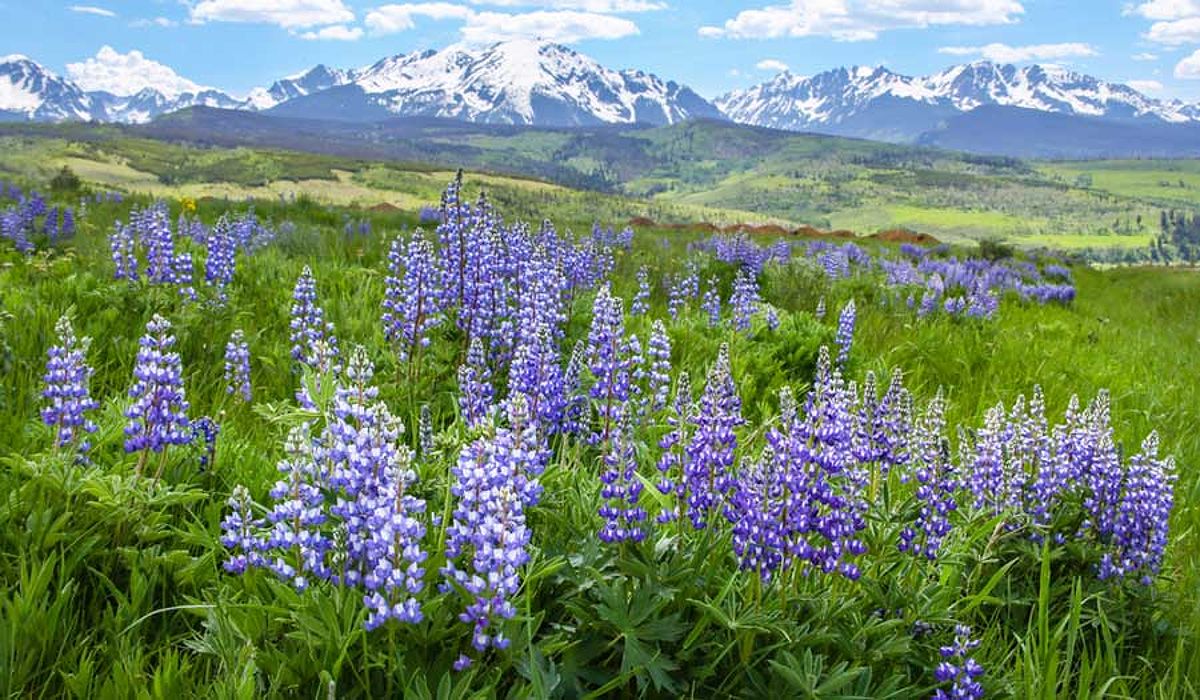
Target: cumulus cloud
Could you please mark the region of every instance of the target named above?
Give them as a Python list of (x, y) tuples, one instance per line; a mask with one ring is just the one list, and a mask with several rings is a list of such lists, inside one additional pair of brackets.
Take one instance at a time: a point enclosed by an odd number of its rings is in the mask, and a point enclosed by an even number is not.
[(1150, 41), (1170, 46), (1175, 46), (1200, 42), (1200, 16), (1171, 21), (1155, 22), (1143, 36)]
[(368, 12), (364, 21), (367, 27), (373, 34), (380, 35), (396, 33), (412, 29), (416, 26), (415, 19), (419, 17), (435, 20), (456, 19), (466, 19), (474, 13), (471, 9), (463, 6), (444, 2), (432, 2), (430, 3), (416, 3), (390, 4), (375, 8)]
[(514, 14), (491, 12), (473, 13), (461, 29), (464, 42), (481, 44), (519, 38), (535, 38), (564, 43), (572, 43), (587, 39), (616, 39), (639, 34), (639, 29), (635, 23), (627, 19), (610, 15), (571, 11), (535, 11), (526, 13)]
[(189, 20), (196, 23), (213, 22), (265, 23), (277, 25), (287, 29), (297, 29), (317, 26), (346, 24), (355, 20), (355, 14), (340, 0), (202, 0), (190, 7)]
[(759, 61), (756, 65), (757, 70), (776, 72), (788, 71), (789, 67), (786, 63), (776, 59), (766, 59)]
[(362, 37), (364, 32), (361, 27), (351, 27), (344, 25), (333, 25), (313, 31), (301, 32), (300, 37), (307, 40), (329, 40), (352, 41), (356, 40)]
[(981, 46), (950, 46), (938, 48), (938, 53), (959, 56), (971, 56), (978, 55), (987, 60), (1002, 63), (1011, 63), (1042, 60), (1057, 60), (1067, 58), (1095, 56), (1098, 52), (1088, 43), (1065, 43), (1012, 46), (1001, 43), (993, 43)]
[(789, 37), (826, 36), (843, 41), (858, 41), (875, 39), (882, 32), (895, 29), (951, 25), (980, 26), (1014, 23), (1025, 10), (1019, 0), (793, 0), (789, 3), (741, 11), (720, 26), (706, 26), (699, 29), (700, 36), (751, 39), (763, 39)]
[[(460, 29), (464, 42), (482, 44), (518, 38), (537, 38), (564, 43), (571, 43), (587, 39), (616, 39), (638, 34), (638, 26), (628, 19), (609, 14), (571, 10), (538, 10), (521, 13), (510, 13), (490, 11), (476, 11), (466, 6), (443, 2), (390, 4), (369, 10), (363, 22), (373, 35), (385, 35), (414, 29), (419, 18), (434, 20), (459, 20), (464, 23)], [(589, 0), (599, 6), (614, 7), (622, 5), (621, 0)], [(575, 0), (574, 4), (585, 5), (588, 0)]]
[(1182, 79), (1200, 79), (1200, 50), (1196, 50), (1191, 54), (1178, 62), (1174, 69), (1173, 75), (1177, 78)]
[(1159, 91), (1163, 89), (1162, 83), (1156, 80), (1149, 79), (1141, 80), (1136, 79), (1134, 80), (1128, 80), (1125, 84), (1140, 92), (1152, 92)]
[(1153, 61), (1158, 59), (1158, 55), (1153, 53), (1147, 52), (1141, 52), (1143, 53), (1138, 53), (1131, 56), (1132, 60), (1137, 61)]
[(71, 5), (68, 9), (73, 12), (108, 17), (115, 17), (116, 13), (108, 9), (96, 6), (82, 5)]
[(1175, 20), (1200, 15), (1200, 0), (1152, 0), (1138, 4), (1128, 9), (1126, 14), (1136, 14), (1151, 20)]
[(86, 91), (102, 90), (123, 96), (132, 95), (146, 88), (154, 88), (171, 98), (185, 92), (195, 92), (205, 88), (179, 75), (169, 66), (147, 58), (138, 49), (122, 54), (106, 44), (92, 57), (78, 63), (66, 64), (66, 74)]

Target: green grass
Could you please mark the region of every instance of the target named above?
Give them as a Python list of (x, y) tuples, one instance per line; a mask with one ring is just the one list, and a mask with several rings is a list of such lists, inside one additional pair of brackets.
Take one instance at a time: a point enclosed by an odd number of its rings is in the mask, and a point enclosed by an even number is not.
[[(35, 141), (51, 141), (50, 152), (103, 164), (79, 166), (116, 185), (122, 182), (161, 194), (270, 197), (290, 188), (345, 204), (410, 201), (394, 192), (426, 191), (415, 175), (459, 167), (492, 174), (516, 190), (535, 186), (530, 177), (578, 189), (625, 195), (623, 209), (645, 215), (650, 206), (667, 221), (704, 220), (724, 222), (773, 220), (829, 228), (849, 228), (864, 233), (905, 225), (953, 241), (1005, 237), (1017, 243), (1057, 236), (1113, 237), (1110, 246), (1098, 241), (1096, 247), (1128, 248), (1128, 236), (1155, 236), (1161, 208), (1200, 208), (1200, 168), (1195, 161), (1116, 161), (1036, 163), (818, 135), (781, 132), (703, 121), (650, 129), (609, 127), (574, 130), (548, 130), (466, 125), (436, 125), (394, 135), (359, 133), (347, 125), (325, 137), (293, 134), (255, 121), (255, 130), (239, 140), (239, 125), (224, 124), (214, 115), (183, 112), (165, 121), (186, 126), (158, 133), (162, 127), (0, 126), (8, 155), (0, 166), (14, 173), (43, 177), (48, 158)], [(377, 161), (265, 148), (270, 144), (375, 155)], [(357, 173), (353, 189), (339, 179), (338, 172)], [(614, 213), (614, 206), (598, 206), (591, 200), (596, 216)], [(214, 148), (212, 143), (242, 143), (242, 148)], [(139, 185), (148, 172), (159, 185)]]
[[(290, 426), (315, 416), (297, 411), (288, 336), (291, 286), (307, 264), (345, 352), (361, 342), (375, 363), (381, 399), (406, 426), (405, 444), (416, 446), (418, 403), (429, 403), (437, 434), (434, 451), (420, 454), (413, 491), (439, 513), (448, 513), (450, 469), (472, 434), (457, 421), (455, 372), (465, 343), (449, 323), (437, 328), (417, 380), (386, 344), (380, 322), (388, 245), (399, 230), (416, 226), (413, 212), (366, 212), (303, 199), (292, 205), (267, 198), (253, 203), (260, 217), (295, 229), (252, 257), (242, 256), (226, 306), (186, 303), (174, 290), (112, 281), (106, 234), (132, 203), (91, 205), (75, 240), (26, 259), (0, 241), (0, 513), (0, 690), (5, 696), (356, 697), (928, 697), (935, 667), (956, 621), (974, 626), (989, 697), (1195, 697), (1200, 676), (1200, 436), (1195, 429), (1200, 383), (1196, 309), (1200, 307), (1200, 276), (1192, 270), (1075, 268), (1078, 298), (1071, 306), (1027, 304), (1008, 297), (994, 322), (917, 317), (868, 274), (831, 284), (807, 260), (768, 267), (761, 278), (764, 297), (780, 311), (780, 331), (712, 329), (694, 302), (670, 328), (675, 372), (688, 371), (698, 392), (722, 342), (728, 342), (747, 425), (739, 430), (739, 456), (757, 454), (784, 385), (806, 395), (820, 345), (833, 341), (838, 308), (854, 297), (860, 313), (847, 375), (857, 382), (901, 369), (919, 407), (944, 390), (949, 425), (978, 426), (987, 408), (1042, 388), (1052, 423), (1060, 419), (1073, 393), (1086, 401), (1103, 388), (1111, 391), (1115, 439), (1131, 454), (1152, 429), (1180, 465), (1170, 544), (1163, 572), (1151, 587), (1096, 582), (1093, 552), (1073, 544), (1043, 548), (964, 506), (938, 562), (916, 561), (894, 550), (899, 528), (915, 511), (911, 485), (877, 475), (859, 582), (814, 573), (767, 586), (736, 567), (727, 531), (658, 530), (643, 544), (608, 548), (597, 543), (600, 454), (581, 440), (555, 439), (542, 503), (529, 511), (533, 557), (523, 568), (509, 651), (489, 654), (465, 674), (449, 671), (470, 633), (456, 618), (459, 598), (434, 594), (440, 531), (430, 527), (425, 623), (364, 631), (361, 594), (318, 583), (300, 594), (261, 570), (240, 578), (223, 572), (219, 524), (236, 483), (265, 500)], [(137, 456), (123, 453), (122, 416), (139, 337), (154, 312), (170, 317), (178, 337), (191, 414), (217, 416), (222, 427), (213, 466), (200, 471), (192, 448), (169, 451), (162, 481), (133, 477)], [(51, 435), (38, 421), (40, 379), (55, 320), (66, 312), (92, 341), (93, 394), (102, 399), (90, 465), (78, 465), (49, 449)], [(614, 256), (613, 293), (630, 300), (639, 266), (647, 265), (653, 281), (681, 271), (694, 236), (652, 229), (638, 231), (633, 249)], [(254, 405), (240, 405), (226, 394), (221, 373), (223, 344), (235, 327), (245, 330), (253, 352)], [(535, 211), (560, 194), (541, 186), (491, 187), (503, 213)], [(635, 428), (640, 474), (653, 483), (662, 416)], [(571, 302), (559, 359), (590, 328), (592, 292), (580, 292)], [(560, 229), (587, 230), (594, 210), (626, 204), (591, 194), (602, 203), (548, 208)], [(344, 215), (371, 219), (373, 235), (348, 239), (340, 230)], [(205, 222), (250, 205), (209, 200), (198, 203)], [(728, 295), (734, 267), (695, 257)], [(666, 318), (665, 292), (655, 288), (651, 316)], [(628, 317), (628, 329), (646, 339), (650, 319)], [(822, 321), (812, 313), (822, 297), (832, 312)], [(479, 185), (468, 179), (467, 199), (475, 200)], [(652, 507), (658, 493), (649, 487), (642, 501)]]

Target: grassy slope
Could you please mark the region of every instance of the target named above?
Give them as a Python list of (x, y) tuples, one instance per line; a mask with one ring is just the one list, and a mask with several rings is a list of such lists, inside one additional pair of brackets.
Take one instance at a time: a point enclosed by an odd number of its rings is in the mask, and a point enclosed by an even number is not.
[[(906, 225), (950, 241), (996, 236), (1034, 245), (1051, 240), (1061, 247), (1124, 247), (1144, 245), (1155, 233), (1160, 206), (1189, 207), (1200, 205), (1200, 168), (1195, 162), (1127, 161), (1040, 164), (826, 136), (782, 132), (703, 121), (651, 129), (602, 128), (573, 131), (442, 123), (401, 125), (390, 131), (361, 126), (309, 126), (317, 131), (336, 129), (325, 144), (318, 138), (300, 139), (267, 119), (252, 117), (256, 148), (192, 150), (180, 160), (178, 147), (143, 137), (218, 143), (237, 142), (237, 126), (228, 124), (229, 115), (203, 111), (173, 115), (168, 125), (132, 128), (67, 126), (50, 128), (10, 127), (8, 133), (53, 135), (74, 141), (89, 158), (108, 152), (140, 172), (124, 174), (136, 180), (148, 173), (167, 186), (156, 191), (227, 194), (250, 192), (269, 196), (284, 190), (320, 191), (335, 169), (357, 172), (391, 168), (413, 173), (432, 166), (406, 164), (416, 157), (446, 170), (460, 165), (492, 172), (530, 175), (579, 187), (623, 193), (637, 199), (653, 198), (664, 216), (725, 221), (761, 217), (864, 232)], [(413, 184), (391, 176), (363, 182), (373, 190), (383, 183), (389, 191), (380, 195), (339, 185), (327, 188), (342, 201), (409, 201), (394, 192), (412, 191)], [(262, 150), (270, 144), (296, 148), (325, 148), (355, 155), (351, 157)], [(364, 158), (405, 160), (404, 166), (371, 166)], [(1093, 174), (1092, 187), (1078, 186), (1076, 177), (1084, 171)], [(219, 187), (220, 182), (237, 182), (239, 189)], [(508, 178), (517, 189), (529, 180)], [(280, 186), (281, 178), (301, 181)]]
[[(6, 616), (12, 626), (0, 643), (22, 643), (7, 689), (17, 694), (68, 687), (87, 697), (153, 686), (155, 694), (214, 696), (240, 686), (244, 696), (255, 696), (255, 673), (277, 691), (295, 682), (298, 693), (318, 690), (314, 669), (343, 669), (338, 690), (351, 693), (359, 680), (350, 673), (384, 645), (368, 643), (353, 616), (358, 600), (289, 595), (283, 587), (247, 582), (217, 572), (215, 531), (231, 486), (242, 481), (261, 494), (275, 478), (273, 463), (280, 455), (281, 427), (260, 413), (229, 403), (220, 380), (220, 345), (234, 327), (245, 328), (254, 347), (257, 401), (288, 401), (294, 389), (286, 342), (289, 287), (303, 264), (314, 265), (323, 303), (344, 342), (365, 342), (378, 360), (384, 398), (397, 407), (407, 403), (394, 380), (399, 371), (383, 347), (378, 316), (386, 235), (347, 241), (337, 225), (340, 212), (267, 203), (260, 204), (261, 214), (299, 221), (297, 234), (242, 264), (228, 307), (215, 311), (183, 306), (172, 293), (150, 293), (111, 281), (104, 232), (124, 207), (97, 204), (68, 254), (29, 263), (8, 259), (0, 267), (0, 310), (13, 314), (5, 338), (12, 347), (11, 370), (0, 374), (0, 453), (45, 443), (44, 431), (31, 428), (41, 364), (57, 315), (73, 308), (79, 332), (94, 337), (95, 392), (106, 399), (105, 424), (116, 427), (138, 335), (152, 312), (169, 308), (179, 333), (190, 398), (196, 415), (227, 410), (215, 470), (201, 475), (173, 468), (170, 479), (196, 486), (203, 500), (174, 507), (104, 500), (109, 481), (98, 481), (88, 498), (101, 501), (54, 522), (55, 476), (32, 478), (48, 493), (45, 507), (27, 520), (4, 521), (16, 498), (0, 509), (0, 524), (27, 552), (21, 580), (12, 579)], [(1117, 438), (1132, 450), (1151, 428), (1160, 430), (1165, 449), (1179, 458), (1181, 477), (1167, 570), (1160, 590), (1159, 637), (1126, 650), (1121, 641), (1085, 650), (1100, 674), (1090, 689), (1097, 694), (1171, 697), (1177, 678), (1200, 678), (1195, 632), (1200, 629), (1200, 438), (1193, 428), (1200, 399), (1195, 311), (1200, 305), (1200, 278), (1191, 272), (1131, 269), (1101, 272), (1078, 270), (1079, 301), (1071, 308), (1006, 305), (995, 324), (923, 321), (870, 302), (871, 291), (855, 282), (811, 288), (792, 287), (786, 273), (768, 273), (763, 293), (802, 329), (831, 338), (833, 317), (820, 326), (808, 316), (821, 293), (835, 309), (852, 294), (859, 298), (859, 327), (851, 368), (853, 377), (902, 367), (912, 389), (925, 401), (942, 385), (950, 394), (950, 423), (978, 419), (985, 408), (1042, 385), (1053, 420), (1058, 418), (1073, 391), (1086, 400), (1101, 387), (1112, 390)], [(990, 632), (981, 654), (996, 696), (1031, 697), (1054, 667), (1068, 683), (1078, 678), (1079, 660), (1023, 657), (1034, 645), (1021, 619), (1015, 625), (1023, 639)], [(774, 620), (737, 606), (759, 590), (745, 577), (710, 603), (733, 611), (724, 625), (709, 620), (705, 638), (728, 646), (732, 666), (766, 671)], [(809, 367), (779, 364), (779, 339), (730, 336), (748, 414), (772, 405), (771, 390), (782, 383), (804, 386)], [(89, 570), (81, 562), (113, 560), (91, 550), (104, 540), (94, 533), (59, 544), (60, 529), (91, 517), (100, 533), (127, 528), (123, 551), (136, 575), (117, 577), (111, 591), (96, 581), (114, 572)], [(849, 628), (817, 628), (799, 647), (822, 649), (845, 636), (851, 661), (878, 664), (872, 634), (896, 634), (897, 644), (911, 644), (905, 628), (880, 633), (880, 623), (866, 616)], [(634, 290), (633, 271), (642, 263), (672, 270), (689, 240), (675, 237), (666, 255), (652, 231), (640, 231), (636, 250), (618, 259), (616, 292), (629, 299)], [(594, 525), (585, 505), (565, 497), (536, 512), (532, 527), (570, 542), (590, 540)], [(673, 328), (678, 365), (701, 377), (720, 340), (697, 315)], [(814, 578), (802, 589), (814, 618), (842, 615), (874, 594), (870, 585), (855, 587)], [(922, 618), (942, 623), (944, 592), (958, 590), (952, 582), (906, 577), (899, 594)], [(473, 678), (448, 673), (446, 683), (460, 691), (498, 676), (520, 683), (518, 672), (510, 666)], [(549, 493), (595, 491), (594, 478), (571, 479), (560, 469), (552, 471)], [(551, 572), (527, 586), (537, 606), (554, 607), (557, 575)], [(100, 459), (120, 461), (119, 426), (98, 435)], [(1001, 590), (976, 613), (983, 628), (1017, 593)], [(376, 232), (390, 232), (414, 220), (406, 214), (376, 215)], [(439, 424), (449, 420), (451, 390), (434, 394)], [(71, 605), (87, 610), (87, 627), (69, 628)], [(425, 639), (402, 629), (399, 649), (420, 648)], [(219, 202), (202, 202), (202, 214), (210, 221), (221, 211)], [(568, 631), (556, 653), (565, 654), (580, 641)], [(523, 208), (539, 204), (533, 190), (524, 189)], [(448, 383), (453, 367), (441, 366), (438, 381)], [(853, 601), (839, 611), (821, 601)], [(272, 607), (257, 611), (258, 597), (272, 601)], [(575, 311), (586, 315), (587, 299), (579, 299)], [(870, 571), (867, 582), (892, 574)], [(578, 317), (571, 333), (586, 331)], [(513, 655), (525, 654), (518, 638)]]

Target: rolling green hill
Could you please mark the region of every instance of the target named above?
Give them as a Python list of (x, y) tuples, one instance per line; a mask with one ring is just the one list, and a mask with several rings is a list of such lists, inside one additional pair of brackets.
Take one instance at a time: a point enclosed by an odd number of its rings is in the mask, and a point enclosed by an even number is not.
[(530, 192), (538, 192), (537, 206), (561, 205), (675, 221), (749, 222), (769, 220), (865, 233), (903, 226), (949, 240), (1003, 238), (1017, 244), (1105, 248), (1144, 247), (1155, 233), (1160, 209), (1200, 207), (1200, 167), (1193, 161), (1100, 161), (1093, 163), (1041, 163), (844, 138), (770, 130), (714, 121), (696, 121), (659, 128), (625, 127), (554, 129), (471, 124), (440, 119), (399, 119), (370, 125), (294, 119), (199, 108), (172, 114), (147, 125), (132, 127), (77, 125), (0, 127), (6, 146), (0, 169), (69, 164), (85, 177), (110, 186), (195, 196), (276, 196), (296, 191), (340, 203), (387, 203), (410, 208), (433, 200), (447, 173), (458, 166), (490, 174), (491, 191), (518, 207)]

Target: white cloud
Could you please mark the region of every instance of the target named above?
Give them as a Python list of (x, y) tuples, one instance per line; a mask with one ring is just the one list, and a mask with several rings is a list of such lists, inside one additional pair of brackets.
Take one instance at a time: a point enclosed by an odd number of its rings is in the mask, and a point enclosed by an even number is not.
[(1125, 84), (1140, 92), (1155, 92), (1163, 89), (1162, 83), (1156, 80), (1149, 79), (1139, 80), (1126, 80)]
[(895, 29), (951, 25), (981, 26), (1014, 23), (1025, 10), (1019, 0), (793, 0), (788, 4), (743, 10), (720, 26), (700, 27), (700, 36), (752, 39), (816, 36), (828, 36), (840, 41), (857, 41), (875, 39), (880, 32)]
[(1155, 22), (1144, 36), (1148, 40), (1170, 46), (1175, 46), (1200, 42), (1200, 17), (1192, 17), (1171, 21)]
[(1177, 78), (1182, 79), (1200, 79), (1200, 50), (1196, 50), (1191, 54), (1178, 62), (1174, 69), (1173, 75)]
[(352, 41), (356, 40), (362, 37), (364, 32), (361, 28), (356, 26), (352, 27), (344, 25), (333, 25), (314, 31), (308, 31), (300, 34), (300, 38), (308, 40), (329, 40)]
[(71, 12), (89, 14), (106, 17), (115, 17), (116, 13), (110, 10), (101, 7), (84, 5), (73, 5), (68, 8)]
[(1138, 53), (1131, 56), (1132, 60), (1137, 61), (1154, 61), (1158, 59), (1158, 55), (1153, 53), (1147, 52), (1141, 52), (1143, 53)]
[(171, 98), (185, 92), (194, 92), (205, 88), (179, 75), (169, 66), (147, 58), (139, 51), (133, 50), (123, 54), (106, 45), (94, 56), (82, 62), (66, 64), (67, 75), (85, 90), (103, 90), (118, 95), (132, 95), (145, 88), (154, 88)]
[(607, 14), (618, 13), (633, 13), (660, 10), (667, 8), (666, 2), (654, 0), (470, 0), (471, 4), (499, 7), (534, 7), (557, 11), (570, 10)]
[(1200, 0), (1151, 0), (1128, 9), (1127, 14), (1137, 14), (1152, 20), (1175, 20), (1200, 15)]
[(138, 19), (130, 24), (135, 27), (173, 27), (178, 25), (177, 21), (161, 16), (149, 19), (145, 18)]
[(420, 17), (434, 20), (457, 19), (466, 19), (474, 13), (470, 8), (445, 2), (432, 2), (430, 3), (416, 3), (390, 4), (372, 9), (367, 13), (364, 23), (373, 34), (380, 35), (396, 33), (412, 29), (416, 26), (413, 18)]
[[(537, 38), (564, 43), (572, 43), (587, 39), (615, 39), (638, 34), (639, 30), (636, 24), (627, 19), (603, 13), (568, 10), (539, 10), (522, 13), (508, 13), (489, 11), (478, 12), (466, 6), (444, 2), (386, 4), (368, 11), (363, 23), (373, 35), (383, 35), (407, 31), (416, 27), (417, 19), (444, 20), (461, 20), (463, 24), (460, 30), (464, 41), (468, 43), (483, 44), (518, 38)], [(615, 7), (621, 4), (621, 0), (609, 1), (604, 6)]]
[(938, 48), (938, 53), (949, 55), (964, 56), (978, 55), (987, 60), (1002, 63), (1011, 63), (1041, 60), (1057, 60), (1065, 58), (1095, 56), (1098, 52), (1088, 43), (1066, 43), (1013, 46), (1000, 43), (994, 43), (982, 46), (950, 46)]
[(765, 59), (758, 62), (755, 67), (759, 70), (775, 72), (780, 72), (787, 71), (790, 67), (785, 63), (776, 59)]
[(198, 23), (213, 21), (274, 24), (289, 29), (304, 28), (323, 25), (342, 24), (355, 21), (355, 14), (340, 0), (203, 0), (190, 7), (190, 21)]
[(628, 19), (602, 14), (571, 11), (535, 11), (526, 13), (512, 14), (489, 12), (473, 13), (461, 29), (463, 39), (469, 43), (483, 44), (518, 38), (536, 38), (563, 43), (572, 43), (588, 39), (616, 39), (639, 34), (638, 26)]

